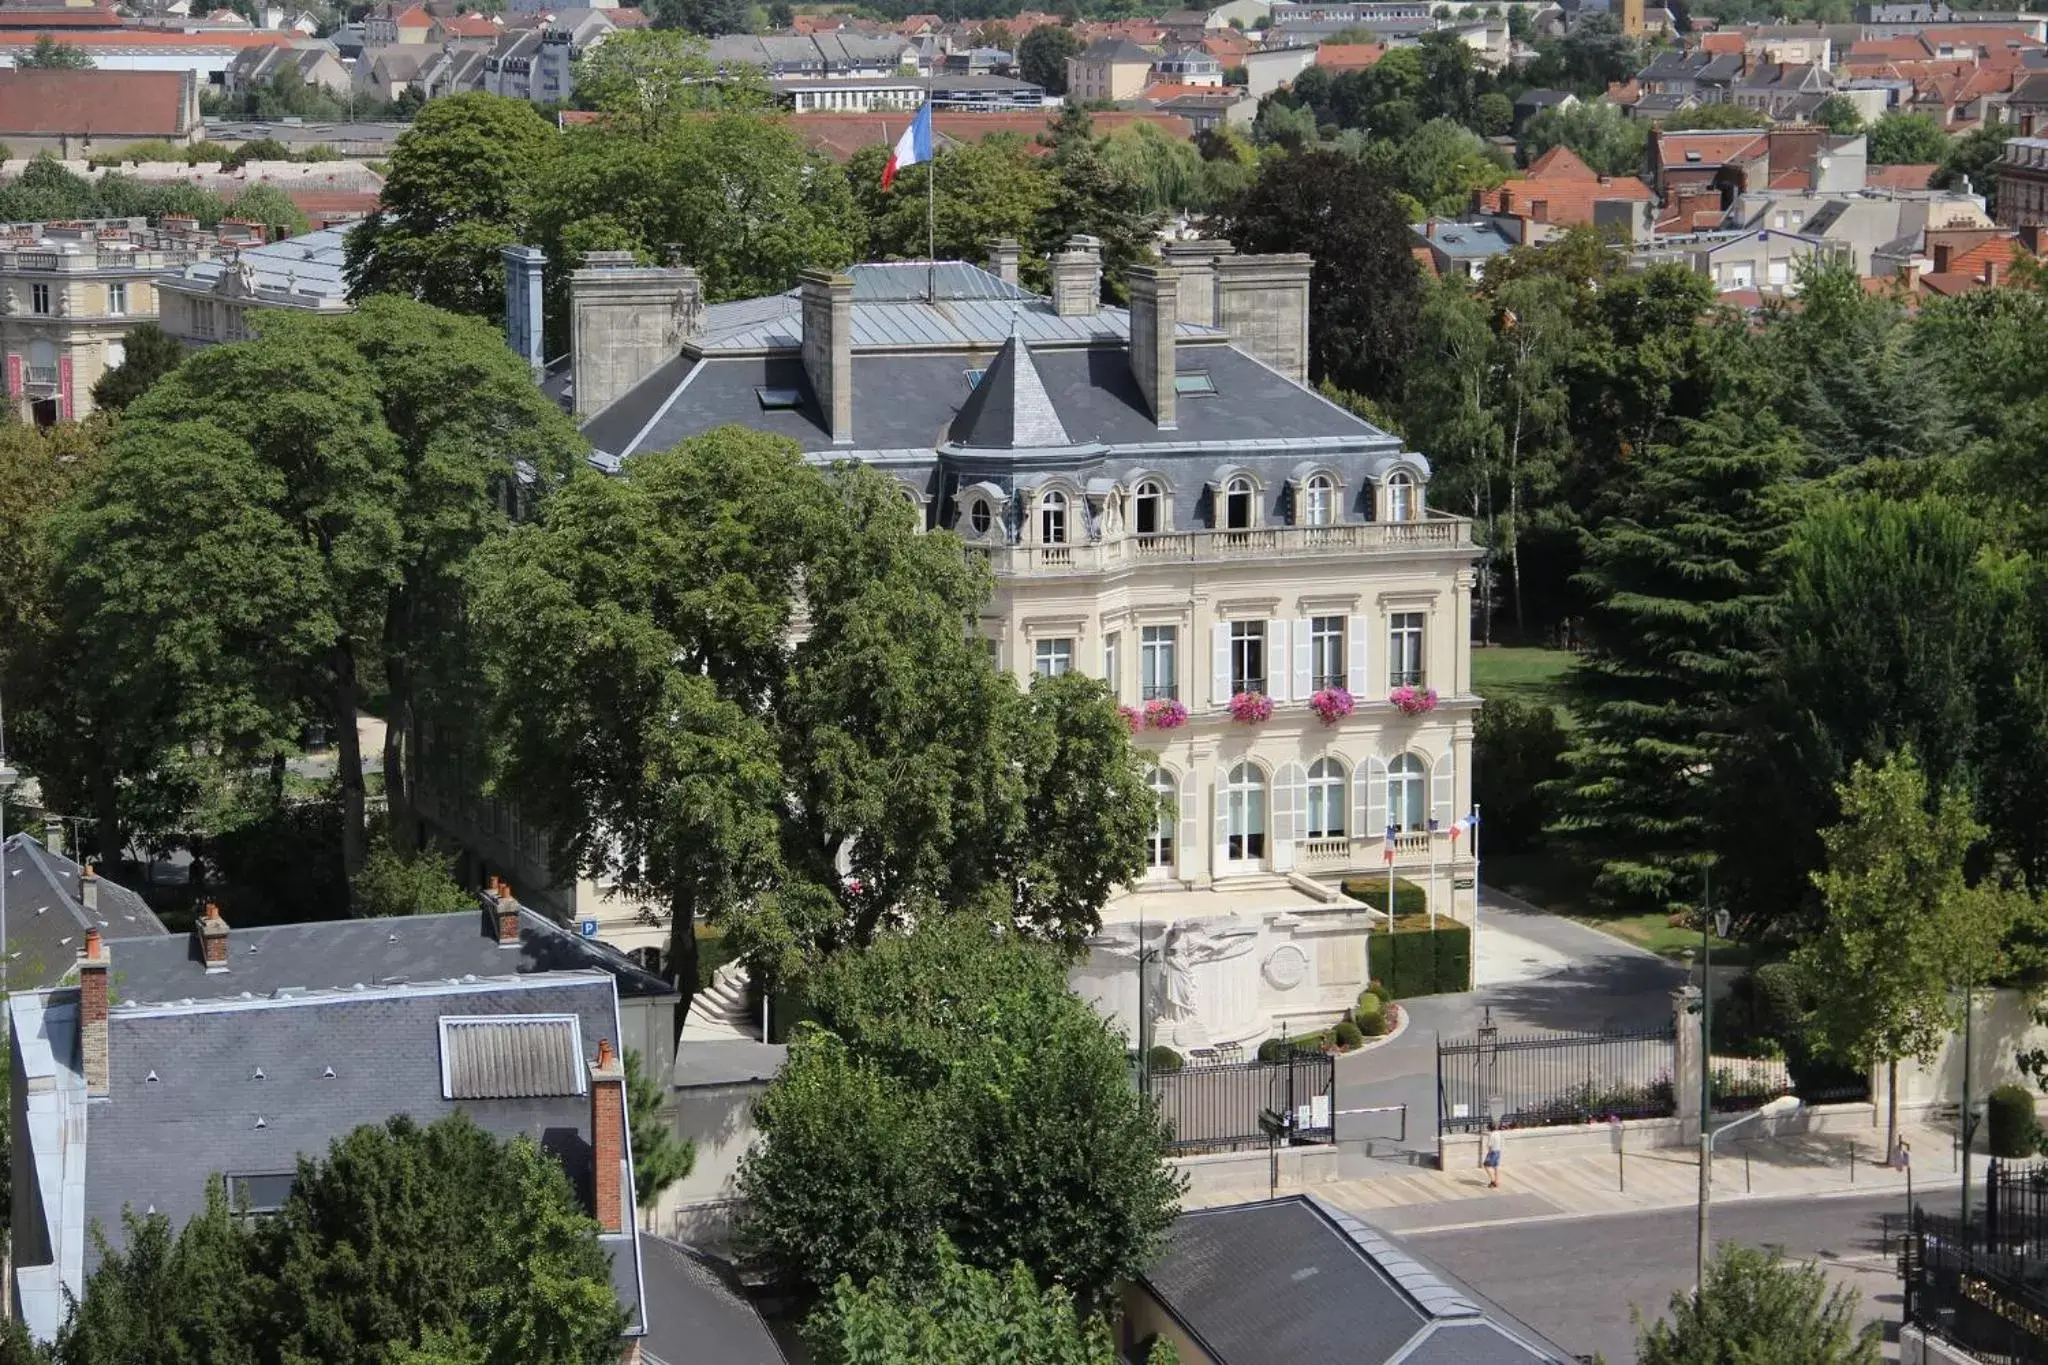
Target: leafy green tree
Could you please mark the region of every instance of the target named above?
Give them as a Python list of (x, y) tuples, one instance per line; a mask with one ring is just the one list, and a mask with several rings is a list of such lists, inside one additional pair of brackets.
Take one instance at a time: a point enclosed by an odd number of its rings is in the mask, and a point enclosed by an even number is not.
[(1377, 397), (1395, 391), (1404, 359), (1413, 351), (1422, 284), (1409, 248), (1408, 224), (1390, 185), (1352, 158), (1334, 152), (1312, 152), (1267, 160), (1253, 186), (1221, 215), (1222, 234), (1245, 252), (1306, 252), (1319, 262), (1345, 262), (1343, 270), (1320, 270), (1310, 301), (1310, 377)]
[(1815, 109), (1811, 117), (1811, 122), (1825, 127), (1838, 136), (1848, 136), (1862, 130), (1863, 124), (1861, 113), (1853, 100), (1842, 94), (1832, 94), (1825, 98)]
[(575, 102), (579, 107), (601, 112), (624, 132), (652, 138), (686, 115), (714, 109), (744, 109), (765, 107), (771, 98), (759, 68), (743, 64), (723, 72), (710, 58), (707, 40), (692, 33), (670, 28), (623, 30), (584, 50), (575, 61)]
[(695, 1141), (680, 1137), (668, 1112), (667, 1096), (661, 1078), (648, 1072), (638, 1049), (626, 1048), (623, 1055), (636, 1197), (640, 1209), (653, 1210), (666, 1189), (689, 1176), (695, 1166)]
[(1210, 208), (1223, 202), (1242, 189), (1244, 180), (1233, 163), (1207, 160), (1193, 141), (1173, 136), (1151, 122), (1132, 122), (1097, 139), (1097, 151), (1125, 181), (1140, 185), (1145, 208), (1165, 212)]
[(1562, 758), (1569, 740), (1555, 707), (1504, 698), (1489, 698), (1474, 728), (1474, 798), (1484, 811), (1486, 843), (1490, 853), (1532, 852), (1540, 842), (1548, 805), (1540, 793), (1563, 775)]
[[(921, 532), (890, 479), (861, 467), (821, 475), (782, 439), (729, 426), (628, 464), (624, 478), (579, 477), (557, 495), (540, 524), (520, 528), (483, 566), (475, 608), (498, 698), (491, 727), (502, 743), (500, 787), (554, 837), (554, 863), (600, 871), (671, 916), (670, 969), (686, 994), (696, 987), (698, 919), (744, 920), (757, 959), (800, 960), (871, 940), (880, 928), (930, 904), (986, 904), (1003, 923), (1061, 942), (1092, 931), (1106, 888), (1136, 872), (1143, 842), (1123, 807), (1147, 808), (1129, 749), (1103, 743), (1109, 699), (1059, 688), (1026, 701), (960, 627), (979, 613), (990, 583), (949, 534)], [(791, 641), (801, 582), (809, 633)], [(1042, 841), (1027, 863), (1010, 861), (1028, 837)]]
[[(846, 167), (846, 183), (868, 226), (867, 257), (873, 259), (924, 259), (931, 250), (941, 259), (982, 260), (989, 241), (1002, 236), (1023, 243), (1032, 242), (1039, 221), (1052, 204), (1053, 184), (1043, 160), (1020, 139), (999, 134), (973, 143), (938, 148), (935, 163), (915, 166), (900, 173), (886, 192), (879, 185), (889, 149), (878, 145), (856, 152)], [(945, 191), (932, 199), (932, 246), (927, 246), (926, 179), (934, 174)], [(1044, 262), (1034, 251), (1023, 260), (1027, 279), (1043, 279)]]
[(374, 832), (363, 864), (351, 882), (352, 911), (360, 917), (377, 918), (451, 912), (470, 907), (475, 900), (451, 874), (453, 860), (426, 848), (410, 854), (393, 847), (390, 838), (381, 830)]
[(1497, 91), (1490, 91), (1479, 97), (1475, 105), (1474, 130), (1486, 137), (1497, 137), (1506, 135), (1512, 129), (1514, 114), (1513, 102), (1504, 94)]
[(2011, 135), (2011, 125), (1987, 122), (1951, 141), (1931, 182), (1934, 188), (1961, 189), (1966, 182), (1971, 191), (1985, 195), (1987, 212), (1995, 215), (1997, 211), (1998, 178), (1994, 167), (2003, 155), (2005, 142)]
[(1883, 1326), (1875, 1321), (1856, 1327), (1858, 1293), (1852, 1287), (1830, 1287), (1825, 1273), (1814, 1263), (1785, 1264), (1778, 1249), (1724, 1244), (1716, 1250), (1701, 1294), (1675, 1293), (1670, 1299), (1669, 1318), (1647, 1326), (1636, 1313), (1640, 1365), (1878, 1365), (1883, 1360)]
[(1052, 179), (1052, 198), (1034, 226), (1031, 239), (1040, 255), (1050, 258), (1075, 233), (1093, 236), (1101, 243), (1104, 294), (1109, 300), (1124, 300), (1128, 268), (1154, 260), (1153, 243), (1165, 216), (1148, 205), (1142, 177), (1102, 154), (1084, 110), (1069, 109), (1055, 131), (1054, 148), (1047, 160)]
[(752, 6), (745, 0), (654, 0), (651, 9), (657, 26), (670, 29), (683, 29), (706, 38), (753, 31)]
[(1363, 160), (1413, 199), (1418, 217), (1433, 215), (1456, 215), (1471, 211), (1475, 191), (1498, 186), (1506, 176), (1504, 157), (1471, 130), (1445, 117), (1424, 124), (1400, 142), (1382, 141), (1366, 150)]
[(1885, 114), (1867, 128), (1867, 155), (1872, 165), (1940, 163), (1946, 159), (1951, 141), (1932, 114), (1895, 111)]
[(1567, 146), (1596, 173), (1613, 176), (1634, 176), (1642, 173), (1647, 136), (1645, 121), (1628, 117), (1616, 106), (1603, 101), (1584, 100), (1567, 107), (1549, 107), (1529, 118), (1519, 139), (1522, 155), (1531, 163), (1554, 146)]
[(1020, 74), (1024, 80), (1040, 85), (1051, 95), (1065, 95), (1067, 88), (1067, 60), (1080, 52), (1082, 44), (1070, 28), (1052, 24), (1042, 24), (1031, 31), (1018, 45), (1016, 53)]
[(16, 54), (12, 63), (16, 69), (81, 70), (95, 69), (95, 63), (89, 53), (77, 46), (60, 42), (50, 34), (38, 35), (30, 52)]
[[(929, 1281), (900, 1289), (879, 1278), (861, 1289), (843, 1275), (806, 1322), (803, 1333), (819, 1365), (950, 1365), (960, 1361), (1000, 1359), (1007, 1354), (1042, 1365), (1121, 1365), (1108, 1323), (1100, 1316), (1079, 1317), (1070, 1292), (1060, 1284), (1042, 1290), (1027, 1267), (1015, 1263), (1002, 1274), (965, 1265), (950, 1241), (939, 1237), (936, 1275)], [(1147, 1365), (1169, 1365), (1172, 1346), (1154, 1347)]]
[(273, 185), (260, 182), (246, 186), (227, 206), (227, 216), (262, 224), (266, 230), (266, 240), (276, 241), (303, 234), (309, 230), (309, 221), (286, 192)]
[(1802, 945), (1795, 957), (1812, 1000), (1808, 1026), (1821, 1049), (1853, 1064), (1884, 1062), (1890, 1072), (1887, 1151), (1897, 1145), (1896, 1065), (1903, 1056), (1930, 1064), (1959, 1022), (1957, 987), (1972, 988), (1990, 977), (1999, 960), (2003, 939), (2019, 918), (2023, 898), (1991, 884), (1970, 887), (1963, 863), (1988, 833), (1971, 815), (1969, 795), (1959, 787), (1934, 793), (1910, 748), (1888, 756), (1881, 767), (1858, 763), (1838, 792), (1842, 821), (1823, 833), (1827, 865), (1814, 876), (1826, 909), (1822, 933)]
[(449, 310), (500, 321), (505, 307), (501, 247), (519, 242), (533, 192), (548, 179), (559, 136), (530, 102), (473, 91), (432, 100), (401, 136), (392, 154), (378, 212), (349, 233), (345, 249), (351, 297), (394, 292)]
[(104, 373), (92, 390), (95, 408), (120, 411), (148, 391), (160, 378), (176, 369), (187, 355), (184, 346), (154, 322), (143, 322), (129, 329), (123, 336), (124, 357), (121, 365)]
[(1800, 309), (1779, 315), (1767, 333), (1767, 344), (1786, 382), (1782, 413), (1806, 438), (1817, 470), (1850, 470), (1869, 461), (1908, 461), (1936, 454), (1949, 444), (1942, 415), (1936, 407), (1941, 392), (1925, 362), (1911, 351), (1902, 300), (1866, 291), (1852, 263), (1810, 264), (1800, 275)]
[(1800, 466), (1796, 445), (1768, 413), (1750, 418), (1725, 409), (1707, 420), (1683, 423), (1678, 441), (1647, 451), (1618, 495), (1616, 509), (1586, 535), (1587, 646), (1571, 676), (1580, 723), (1565, 759), (1568, 774), (1558, 786), (1559, 831), (1600, 861), (1595, 891), (1610, 902), (1635, 906), (1682, 903), (1697, 885), (1712, 805), (1709, 778), (1734, 726), (1734, 713), (1759, 678), (1760, 616), (1768, 600), (1767, 562), (1782, 542), (1791, 513), (1785, 489)]
[(238, 145), (222, 163), (223, 170), (238, 170), (249, 161), (291, 160), (298, 156), (290, 146), (276, 139), (267, 137), (249, 140)]
[(1297, 106), (1270, 98), (1262, 103), (1253, 124), (1253, 135), (1260, 144), (1285, 148), (1292, 153), (1314, 148), (1319, 136), (1314, 108), (1303, 105)]
[(1180, 1180), (1160, 1162), (1165, 1131), (1152, 1103), (1129, 1084), (1123, 1040), (1066, 986), (1064, 953), (993, 935), (984, 921), (971, 918), (924, 921), (912, 935), (880, 939), (865, 952), (839, 954), (813, 972), (804, 987), (814, 1024), (795, 1034), (788, 1065), (759, 1103), (763, 1142), (744, 1159), (739, 1180), (748, 1208), (738, 1236), (750, 1250), (792, 1282), (822, 1290), (839, 1281), (926, 1284), (937, 1271), (943, 1234), (969, 1265), (1000, 1271), (1020, 1262), (1041, 1285), (1062, 1284), (1090, 1307), (1150, 1260), (1175, 1212)]

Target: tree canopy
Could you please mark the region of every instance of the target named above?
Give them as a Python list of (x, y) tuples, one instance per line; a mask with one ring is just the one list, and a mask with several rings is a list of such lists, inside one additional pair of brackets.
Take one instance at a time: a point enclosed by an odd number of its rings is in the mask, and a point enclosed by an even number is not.
[(1668, 1318), (1646, 1326), (1637, 1316), (1640, 1365), (1710, 1365), (1737, 1360), (1749, 1365), (1878, 1365), (1883, 1358), (1883, 1325), (1874, 1321), (1856, 1326), (1857, 1290), (1830, 1286), (1824, 1271), (1812, 1263), (1785, 1263), (1778, 1249), (1724, 1244), (1714, 1253), (1702, 1294), (1676, 1293), (1671, 1297)]

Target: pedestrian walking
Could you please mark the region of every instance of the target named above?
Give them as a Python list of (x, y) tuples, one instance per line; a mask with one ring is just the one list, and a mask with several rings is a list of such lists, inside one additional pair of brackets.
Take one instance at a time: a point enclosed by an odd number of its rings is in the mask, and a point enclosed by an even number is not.
[(1500, 1172), (1502, 1157), (1502, 1141), (1499, 1129), (1489, 1120), (1485, 1133), (1482, 1162), (1488, 1173), (1490, 1186), (1495, 1189), (1501, 1188)]

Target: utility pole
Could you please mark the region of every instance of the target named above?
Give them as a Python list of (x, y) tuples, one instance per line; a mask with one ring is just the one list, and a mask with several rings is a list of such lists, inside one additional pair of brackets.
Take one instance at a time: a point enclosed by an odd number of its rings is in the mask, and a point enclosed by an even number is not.
[(1703, 871), (1701, 1016), (1698, 1201), (1696, 1263), (1696, 1296), (1703, 1294), (1707, 1267), (1711, 1254), (1709, 1227), (1709, 1208), (1711, 1200), (1712, 1124), (1711, 1095), (1712, 1056), (1711, 1025), (1713, 990), (1711, 978), (1711, 946), (1713, 935), (1727, 931), (1727, 911), (1713, 912), (1711, 905), (1711, 870)]

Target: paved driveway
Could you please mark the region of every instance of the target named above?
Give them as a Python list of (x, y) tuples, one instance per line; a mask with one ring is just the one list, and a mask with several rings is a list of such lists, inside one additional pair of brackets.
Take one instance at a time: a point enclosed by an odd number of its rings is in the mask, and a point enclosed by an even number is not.
[[(1407, 1153), (1434, 1153), (1436, 1138), (1436, 1039), (1471, 1037), (1489, 1009), (1502, 1034), (1647, 1028), (1670, 1021), (1672, 991), (1685, 980), (1685, 967), (1489, 888), (1482, 888), (1476, 990), (1464, 994), (1426, 997), (1402, 1003), (1410, 1018), (1403, 1036), (1392, 1043), (1338, 1059), (1339, 1111), (1337, 1137), (1370, 1152), (1372, 1159), (1410, 1160)], [(1406, 1141), (1400, 1141), (1400, 1114), (1357, 1111), (1407, 1105)], [(1372, 1174), (1367, 1158), (1354, 1158), (1350, 1175)]]

